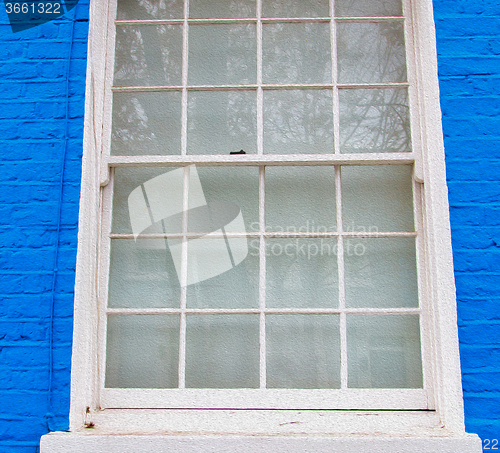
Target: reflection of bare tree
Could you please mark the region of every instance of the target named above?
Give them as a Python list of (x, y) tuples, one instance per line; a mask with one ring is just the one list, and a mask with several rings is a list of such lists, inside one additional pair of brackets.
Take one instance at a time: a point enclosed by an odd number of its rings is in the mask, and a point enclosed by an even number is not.
[(236, 84), (255, 83), (256, 77), (256, 29), (255, 24), (238, 24), (226, 25), (218, 24), (214, 25), (193, 25), (189, 27), (189, 84)]
[(402, 15), (402, 4), (401, 0), (336, 0), (335, 5), (335, 12), (336, 16), (353, 16), (357, 17), (362, 16), (398, 16)]
[(160, 19), (183, 18), (183, 0), (119, 0), (118, 5), (117, 18), (125, 20), (130, 19)]
[(268, 0), (263, 2), (263, 17), (325, 17), (329, 15), (329, 4), (328, 0), (288, 0), (272, 1)]
[(188, 111), (188, 149), (190, 154), (227, 154), (231, 151), (236, 151), (243, 149), (248, 153), (254, 153), (256, 149), (256, 91), (232, 91), (230, 92), (193, 92), (189, 94)]
[(340, 94), (340, 109), (341, 147), (343, 152), (405, 152), (411, 150), (410, 128), (407, 92), (405, 88), (401, 89), (342, 90)]
[(256, 13), (256, 0), (235, 0), (220, 2), (222, 1), (190, 0), (189, 5), (189, 13), (191, 18), (238, 18), (255, 17)]
[(137, 97), (132, 97), (119, 106), (115, 103), (116, 109), (113, 115), (113, 139), (128, 145), (132, 145), (137, 142), (156, 141), (155, 133), (150, 128), (148, 124), (149, 119), (143, 106)]
[(152, 85), (175, 85), (180, 84), (181, 76), (182, 52), (182, 32), (180, 26), (166, 25), (158, 26), (137, 26), (117, 27), (116, 37), (115, 66), (115, 85), (121, 86)]
[(176, 154), (180, 152), (180, 93), (147, 93), (115, 93), (113, 107), (112, 147), (112, 154), (127, 155), (152, 154)]
[(303, 24), (282, 24), (264, 25), (263, 66), (263, 77), (264, 83), (331, 83), (331, 69), (330, 36), (328, 24), (317, 24), (305, 23)]
[(402, 24), (389, 22), (390, 23), (338, 23), (338, 45), (339, 81), (345, 83), (392, 82), (406, 82), (406, 61), (404, 39), (404, 33)]
[(331, 92), (326, 90), (284, 90), (265, 93), (264, 112), (264, 134), (267, 153), (291, 154), (296, 153), (333, 153), (333, 121)]

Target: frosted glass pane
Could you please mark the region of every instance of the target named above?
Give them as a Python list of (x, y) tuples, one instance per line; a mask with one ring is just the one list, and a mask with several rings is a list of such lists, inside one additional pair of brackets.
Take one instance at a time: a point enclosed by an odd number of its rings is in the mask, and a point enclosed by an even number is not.
[(256, 24), (220, 24), (218, 25), (192, 25), (189, 29), (189, 83), (193, 85), (216, 84), (247, 84), (256, 83)]
[[(114, 169), (113, 219), (112, 224), (112, 233), (133, 233), (131, 221), (144, 226), (144, 233), (181, 233), (181, 217), (162, 219), (164, 221), (152, 223), (151, 214), (155, 217), (161, 217), (156, 206), (161, 197), (155, 196), (154, 188), (148, 182), (159, 176), (173, 171), (172, 167), (131, 167), (125, 168), (119, 167)], [(173, 204), (182, 208), (182, 190), (171, 190), (168, 197), (163, 193), (164, 202), (167, 207)], [(138, 214), (135, 208), (143, 206), (142, 218), (137, 218)], [(143, 184), (149, 185), (149, 193), (144, 194), (141, 188)], [(149, 211), (151, 201), (155, 201), (153, 209), (155, 213)]]
[(301, 388), (305, 389), (340, 388), (340, 345), (339, 322), (338, 316), (328, 315), (267, 315), (266, 320), (267, 379), (267, 388)]
[(269, 154), (329, 154), (334, 152), (333, 135), (333, 117), (332, 92), (328, 90), (277, 90), (277, 91), (264, 91), (264, 153)]
[(259, 315), (207, 315), (203, 316), (187, 315), (186, 344), (186, 387), (191, 388), (257, 388), (259, 384)]
[(375, 23), (337, 23), (339, 82), (344, 83), (393, 82), (405, 82), (407, 78), (403, 25), (398, 22), (379, 22)]
[(345, 231), (377, 232), (384, 231), (414, 231), (412, 191), (412, 166), (344, 166), (342, 172), (343, 222)]
[(108, 306), (114, 308), (156, 308), (161, 307), (178, 308), (180, 304), (180, 283), (168, 245), (164, 239), (147, 240), (143, 239), (138, 240), (112, 239), (111, 247)]
[(341, 152), (345, 153), (368, 152), (411, 152), (411, 147), (409, 111), (407, 89), (377, 89), (375, 90), (340, 90), (339, 94), (340, 100), (340, 132)]
[(346, 239), (344, 246), (345, 274), (345, 290), (346, 306), (356, 308), (379, 308), (418, 307), (418, 289), (416, 263), (415, 238), (368, 238), (366, 239)]
[(250, 248), (249, 242), (246, 238), (212, 239), (202, 237), (197, 239), (193, 239), (188, 242), (188, 271), (187, 304), (187, 308), (257, 308), (259, 304), (258, 290), (259, 276), (258, 240), (255, 240), (254, 249)]
[[(208, 229), (206, 223), (202, 221), (206, 218), (205, 212), (198, 210), (189, 212), (189, 231), (196, 232), (211, 232), (225, 226), (226, 231), (245, 233), (251, 231), (258, 231), (258, 209), (259, 197), (258, 193), (259, 175), (258, 167), (197, 167), (198, 173), (206, 201), (210, 208)], [(237, 216), (239, 211), (243, 219), (243, 224), (233, 223), (234, 227), (240, 230), (232, 229), (228, 223), (233, 221)]]
[(108, 317), (106, 377), (105, 387), (110, 388), (174, 388), (178, 386), (179, 317), (175, 315), (114, 315)]
[(181, 120), (181, 94), (176, 92), (144, 92), (126, 93), (122, 92), (113, 94), (113, 102), (111, 155), (165, 155), (180, 154)]
[(335, 0), (335, 12), (336, 16), (349, 16), (353, 17), (364, 16), (402, 16), (403, 13), (402, 8), (402, 0)]
[(256, 17), (256, 0), (220, 0), (216, 1), (212, 0), (189, 0), (189, 13), (191, 18), (235, 18)]
[(332, 72), (330, 38), (330, 29), (327, 23), (279, 23), (277, 24), (263, 24), (263, 83), (277, 83), (281, 84), (292, 83), (329, 83), (332, 79)]
[(228, 155), (232, 152), (237, 152), (243, 149), (248, 154), (256, 153), (256, 100), (257, 96), (255, 91), (235, 91), (231, 92), (190, 92), (188, 99), (188, 154), (221, 154)]
[(118, 0), (117, 11), (117, 19), (122, 20), (128, 20), (139, 19), (143, 20), (154, 19), (178, 19), (183, 17), (183, 0)]
[(159, 25), (157, 26), (133, 26), (117, 27), (116, 34), (115, 66), (114, 85), (119, 86), (146, 86), (181, 85), (182, 57), (182, 27), (177, 25)]
[(369, 316), (347, 315), (347, 323), (348, 387), (353, 388), (422, 388), (423, 384), (421, 363), (419, 321), (418, 315), (375, 315)]
[(263, 17), (325, 17), (329, 16), (329, 5), (328, 0), (280, 0), (279, 2), (267, 0), (263, 2)]
[(266, 231), (286, 232), (323, 232), (336, 230), (335, 176), (334, 167), (266, 167), (266, 189), (265, 193), (266, 213)]
[(337, 241), (325, 238), (303, 239), (296, 239), (292, 238), (282, 239), (266, 239), (266, 306), (273, 308), (337, 308), (338, 302)]

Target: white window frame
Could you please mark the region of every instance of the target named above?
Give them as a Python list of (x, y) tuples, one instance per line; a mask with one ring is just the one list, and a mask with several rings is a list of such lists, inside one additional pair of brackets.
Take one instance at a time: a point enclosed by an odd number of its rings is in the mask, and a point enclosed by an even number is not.
[[(426, 297), (433, 302), (423, 306), (426, 312), (422, 341), (428, 352), (424, 370), (425, 379), (432, 381), (432, 392), (426, 402), (428, 411), (422, 414), (420, 440), (435, 436), (463, 441), (459, 448), (433, 447), (433, 451), (481, 452), (479, 438), (465, 435), (452, 255), (438, 81), (432, 0), (403, 1), (414, 27), (406, 27), (406, 41), (414, 43), (408, 47), (414, 55), (415, 68), (409, 67), (409, 74), (415, 74), (415, 80), (410, 85), (411, 104), (419, 107), (411, 109), (413, 146), (422, 150), (421, 154), (407, 153), (379, 156), (399, 164), (415, 163), (415, 171), (416, 187), (422, 189), (423, 246), (425, 250), (425, 275), (420, 276)], [(99, 346), (99, 315), (98, 296), (104, 282), (99, 281), (99, 250), (101, 227), (102, 185), (107, 185), (108, 165), (133, 165), (134, 159), (117, 161), (106, 155), (105, 132), (108, 127), (104, 106), (111, 106), (111, 92), (105, 88), (111, 86), (112, 72), (102, 49), (114, 32), (114, 23), (109, 19), (108, 2), (96, 0), (91, 5), (82, 180), (80, 208), (74, 319), (70, 421), (70, 431), (76, 433), (83, 427), (100, 423), (109, 430), (95, 432), (100, 435), (118, 432), (122, 434), (151, 432), (151, 426), (180, 423), (177, 428), (186, 423), (185, 430), (190, 430), (189, 420), (196, 418), (199, 411), (141, 410), (142, 424), (125, 409), (101, 409)], [(380, 391), (373, 406), (358, 403), (369, 394), (374, 395), (378, 390), (344, 390), (331, 400), (332, 409), (351, 409), (357, 406), (373, 410), (379, 409), (377, 399), (387, 399), (387, 409), (402, 410), (375, 412), (372, 425), (394, 437), (392, 426), (396, 420), (407, 428), (402, 437), (413, 431), (416, 414), (411, 409), (422, 408), (420, 403), (409, 402), (406, 408), (397, 403), (391, 406), (392, 391)], [(261, 432), (249, 412), (239, 411), (240, 430), (253, 434)], [(42, 451), (57, 451), (56, 445), (72, 445), (67, 436), (62, 440), (48, 436), (42, 444)], [(338, 154), (333, 157), (313, 157), (325, 164), (350, 164), (355, 157)], [(247, 156), (242, 157), (249, 164), (273, 164), (273, 156)], [(346, 433), (369, 433), (369, 427), (353, 423), (344, 427)], [(328, 411), (328, 418), (334, 425), (340, 415), (344, 421), (350, 412)], [(318, 408), (312, 392), (304, 397), (304, 408)], [(193, 393), (180, 407), (195, 407), (199, 402)], [(199, 156), (181, 156), (178, 163), (197, 163)], [(138, 402), (136, 407), (164, 407), (164, 403), (154, 406), (154, 397), (145, 404)], [(224, 411), (210, 411), (216, 426), (218, 417), (223, 417)], [(277, 392), (276, 402), (287, 398), (287, 391)], [(152, 165), (164, 163), (161, 156), (150, 159)], [(249, 399), (242, 401), (241, 408), (252, 407), (250, 394)], [(112, 399), (106, 403), (108, 408), (121, 406)], [(397, 443), (393, 443), (383, 451), (397, 451)], [(364, 451), (359, 443), (354, 448), (338, 451)], [(414, 449), (400, 451), (425, 451), (424, 444)], [(290, 164), (302, 162), (294, 158), (290, 158)], [(217, 390), (209, 398), (220, 398)], [(313, 433), (329, 432), (321, 427)], [(272, 413), (264, 411), (271, 423)], [(362, 447), (372, 452), (372, 444)], [(361, 163), (375, 164), (378, 159), (373, 160)], [(312, 397), (312, 402), (309, 407), (306, 399)], [(303, 156), (304, 161), (310, 161), (310, 156)], [(286, 403), (277, 404), (287, 410)], [(413, 129), (417, 123), (420, 131)], [(349, 399), (353, 405), (345, 404)]]

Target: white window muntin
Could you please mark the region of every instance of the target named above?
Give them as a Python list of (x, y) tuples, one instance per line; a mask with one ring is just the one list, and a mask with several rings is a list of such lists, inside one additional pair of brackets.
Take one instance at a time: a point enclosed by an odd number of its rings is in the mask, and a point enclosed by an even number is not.
[[(110, 133), (104, 134), (103, 180), (107, 180), (108, 167), (131, 166), (183, 166), (187, 164), (232, 166), (237, 165), (259, 166), (259, 215), (260, 231), (253, 236), (260, 238), (261, 252), (265, 250), (265, 239), (272, 237), (318, 237), (319, 234), (266, 232), (264, 226), (265, 166), (286, 165), (335, 165), (337, 223), (339, 231), (320, 235), (337, 239), (339, 249), (339, 308), (328, 310), (269, 309), (265, 307), (265, 253), (260, 253), (260, 309), (232, 310), (186, 309), (185, 296), (180, 309), (107, 309), (107, 275), (110, 239), (126, 238), (131, 235), (110, 233), (111, 217), (112, 182), (105, 188), (103, 229), (100, 288), (101, 388), (100, 407), (207, 407), (318, 408), (413, 409), (428, 409), (434, 406), (429, 393), (431, 385), (426, 335), (426, 316), (420, 322), (422, 354), (424, 369), (424, 389), (347, 389), (346, 314), (421, 314), (425, 304), (421, 271), (418, 272), (421, 308), (411, 309), (347, 309), (342, 295), (343, 277), (343, 263), (342, 244), (344, 237), (416, 237), (418, 268), (423, 269), (423, 256), (419, 183), (414, 183), (415, 232), (352, 233), (342, 231), (341, 165), (358, 165), (417, 164), (415, 171), (419, 174), (418, 137), (414, 113), (415, 91), (412, 85), (413, 71), (407, 71), (410, 82), (392, 83), (337, 84), (336, 57), (332, 58), (333, 84), (262, 85), (262, 23), (277, 21), (296, 22), (329, 22), (334, 38), (336, 22), (401, 20), (405, 22), (406, 46), (411, 48), (411, 30), (408, 19), (388, 17), (376, 18), (313, 18), (273, 19), (188, 19), (185, 5), (185, 18), (181, 20), (155, 21), (116, 21), (117, 26), (132, 24), (167, 24), (182, 23), (184, 27), (182, 86), (142, 87), (116, 87), (107, 89), (107, 125), (103, 130), (110, 132), (112, 91), (182, 91), (182, 132), (180, 156), (109, 156)], [(260, 389), (215, 390), (195, 389), (184, 389), (183, 346), (186, 313), (251, 313), (260, 315), (261, 336), (260, 371)], [(339, 315), (341, 328), (341, 390), (299, 390), (265, 389), (265, 315), (273, 313), (327, 313)], [(179, 373), (179, 389), (104, 389), (106, 314), (110, 315), (123, 314), (178, 314), (181, 318), (181, 349)], [(345, 154), (340, 152), (338, 89), (388, 88), (410, 87), (410, 111), (412, 115), (412, 131), (413, 151), (402, 153)], [(286, 89), (333, 89), (335, 152), (328, 155), (265, 155), (263, 149), (263, 91)], [(187, 91), (215, 91), (229, 89), (255, 90), (257, 94), (257, 154), (241, 156), (193, 156), (187, 154)], [(232, 86), (187, 86), (187, 55), (188, 23), (224, 23), (228, 22), (257, 23), (257, 84)], [(108, 50), (108, 71), (113, 69), (114, 27), (111, 23)], [(185, 167), (186, 188), (189, 181), (189, 168)], [(412, 68), (412, 58), (408, 57), (408, 66)], [(184, 227), (183, 238), (189, 238)], [(108, 74), (107, 81), (112, 80), (113, 74)], [(188, 197), (184, 191), (184, 204)], [(332, 41), (332, 50), (336, 48)]]

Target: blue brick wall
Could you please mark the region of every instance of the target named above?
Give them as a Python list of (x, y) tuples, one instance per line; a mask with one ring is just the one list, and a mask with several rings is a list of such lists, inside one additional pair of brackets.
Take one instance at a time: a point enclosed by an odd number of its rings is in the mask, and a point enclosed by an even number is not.
[[(50, 430), (65, 430), (68, 424), (72, 315), (79, 186), (81, 162), (86, 44), (88, 25), (88, 0), (81, 0), (76, 9), (63, 18), (23, 32), (11, 34), (4, 8), (0, 5), (0, 137), (0, 298), (0, 452), (37, 452), (40, 436)], [(467, 429), (486, 439), (500, 437), (500, 259), (500, 119), (500, 2), (496, 0), (435, 0), (440, 77), (457, 289), (459, 322)]]
[(434, 0), (434, 6), (438, 46), (438, 58), (445, 143), (456, 282), (466, 423), (467, 430), (479, 434), (482, 439), (499, 439), (500, 433), (500, 89), (500, 2), (496, 0)]
[(72, 319), (83, 121), (87, 34), (88, 30), (88, 1), (81, 0), (76, 9), (54, 21), (13, 35), (2, 1), (0, 8), (0, 296), (0, 453), (37, 452), (41, 435), (51, 430), (65, 430), (68, 425)]

